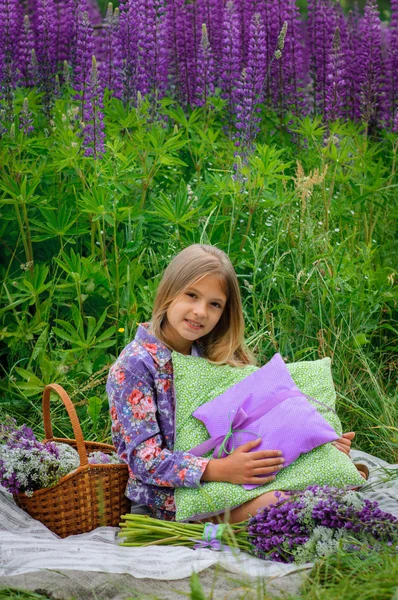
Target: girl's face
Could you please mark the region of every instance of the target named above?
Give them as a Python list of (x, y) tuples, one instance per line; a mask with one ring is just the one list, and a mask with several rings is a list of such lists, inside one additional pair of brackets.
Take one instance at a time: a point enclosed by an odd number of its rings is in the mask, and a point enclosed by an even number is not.
[(224, 292), (217, 276), (213, 275), (207, 275), (189, 287), (177, 298), (172, 302), (167, 311), (167, 321), (164, 330), (175, 350), (183, 354), (189, 354), (192, 342), (208, 334), (217, 324), (223, 312), (227, 301), (227, 297)]

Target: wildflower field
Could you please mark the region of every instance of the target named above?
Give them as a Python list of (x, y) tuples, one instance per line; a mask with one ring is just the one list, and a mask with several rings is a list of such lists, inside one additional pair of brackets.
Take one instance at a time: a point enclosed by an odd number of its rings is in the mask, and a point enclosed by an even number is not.
[[(0, 386), (0, 416), (11, 415), (42, 436), (41, 391), (50, 382), (60, 383), (74, 400), (86, 439), (111, 441), (105, 382), (110, 364), (134, 335), (137, 323), (149, 320), (155, 290), (168, 261), (184, 246), (198, 241), (217, 245), (229, 254), (239, 277), (244, 304), (247, 341), (262, 365), (279, 351), (288, 363), (331, 356), (338, 397), (338, 411), (346, 431), (357, 431), (354, 447), (398, 463), (397, 356), (398, 313), (397, 300), (398, 0), (392, 0), (381, 21), (376, 0), (368, 0), (363, 9), (348, 10), (333, 0), (310, 0), (304, 15), (293, 0), (125, 0), (118, 6), (97, 5), (93, 0), (0, 0)], [(374, 578), (392, 573), (390, 554), (368, 556), (369, 569), (362, 571), (356, 558), (335, 557), (325, 570), (318, 566), (306, 598), (351, 598), (348, 591), (337, 587), (353, 573)], [(63, 407), (53, 399), (53, 434), (68, 438), (72, 431)], [(336, 596), (326, 591), (332, 577)]]

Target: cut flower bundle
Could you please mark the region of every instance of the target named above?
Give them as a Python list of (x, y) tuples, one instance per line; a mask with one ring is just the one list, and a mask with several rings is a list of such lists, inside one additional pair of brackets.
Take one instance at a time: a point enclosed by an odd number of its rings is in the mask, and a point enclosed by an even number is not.
[(122, 539), (121, 545), (129, 546), (164, 545), (181, 545), (193, 548), (208, 548), (218, 550), (234, 548), (248, 552), (262, 559), (288, 563), (292, 562), (301, 563), (312, 561), (329, 555), (341, 548), (348, 551), (377, 549), (385, 545), (398, 550), (398, 519), (392, 515), (381, 511), (377, 503), (361, 498), (358, 493), (330, 487), (312, 486), (303, 491), (279, 494), (279, 499), (276, 504), (260, 509), (255, 516), (245, 522), (233, 525), (226, 524), (216, 525), (212, 523), (186, 523), (168, 522), (141, 515), (128, 514), (123, 516), (119, 535)]

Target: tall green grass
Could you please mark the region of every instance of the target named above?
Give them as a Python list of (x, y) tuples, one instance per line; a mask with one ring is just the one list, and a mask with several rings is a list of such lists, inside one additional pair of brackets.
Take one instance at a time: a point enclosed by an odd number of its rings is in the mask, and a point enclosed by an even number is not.
[[(278, 350), (287, 361), (311, 360), (327, 355), (333, 358), (333, 372), (338, 394), (338, 409), (346, 429), (357, 430), (357, 446), (392, 462), (398, 459), (396, 371), (397, 361), (397, 181), (396, 170), (397, 138), (385, 132), (380, 139), (365, 138), (359, 125), (335, 123), (328, 132), (319, 119), (291, 121), (289, 130), (279, 130), (270, 113), (257, 145), (245, 164), (234, 156), (235, 148), (224, 132), (223, 102), (217, 99), (213, 108), (196, 109), (188, 115), (166, 98), (161, 104), (157, 121), (151, 121), (151, 108), (147, 102), (129, 111), (116, 99), (106, 100), (107, 154), (98, 162), (83, 157), (72, 110), (74, 104), (68, 97), (58, 100), (50, 130), (35, 107), (37, 98), (32, 90), (29, 103), (35, 113), (35, 133), (27, 138), (19, 131), (0, 140), (1, 277), (0, 310), (1, 412), (15, 415), (42, 434), (40, 394), (45, 384), (56, 381), (67, 389), (75, 403), (87, 439), (110, 440), (110, 432), (105, 385), (109, 365), (135, 334), (136, 324), (149, 319), (158, 282), (170, 259), (184, 246), (196, 242), (213, 243), (228, 252), (238, 274), (244, 304), (247, 340), (262, 364)], [(70, 427), (62, 406), (54, 397), (53, 420), (57, 435), (70, 436)]]

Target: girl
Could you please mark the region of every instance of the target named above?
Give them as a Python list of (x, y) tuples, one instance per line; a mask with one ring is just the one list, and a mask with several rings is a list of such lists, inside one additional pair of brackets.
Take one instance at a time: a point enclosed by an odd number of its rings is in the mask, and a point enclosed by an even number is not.
[[(244, 322), (241, 298), (237, 276), (227, 255), (219, 249), (210, 245), (194, 244), (181, 251), (166, 268), (155, 299), (151, 322), (140, 324), (134, 339), (122, 352), (110, 370), (107, 385), (112, 423), (113, 441), (119, 455), (128, 464), (129, 474), (126, 495), (132, 500), (134, 513), (140, 511), (140, 507), (153, 516), (170, 520), (175, 519), (174, 488), (179, 486), (196, 487), (199, 481), (223, 481), (237, 484), (266, 483), (276, 478), (268, 474), (283, 467), (284, 459), (279, 450), (254, 451), (260, 440), (254, 440), (238, 448), (226, 458), (217, 459), (196, 457), (186, 452), (173, 452), (174, 434), (174, 405), (172, 351), (200, 356), (216, 364), (229, 364), (237, 367), (257, 362), (244, 343)], [(274, 491), (250, 501), (231, 511), (229, 518), (230, 523), (242, 521), (259, 508), (275, 501)], [(336, 442), (337, 447), (348, 454), (354, 435), (351, 431)]]

